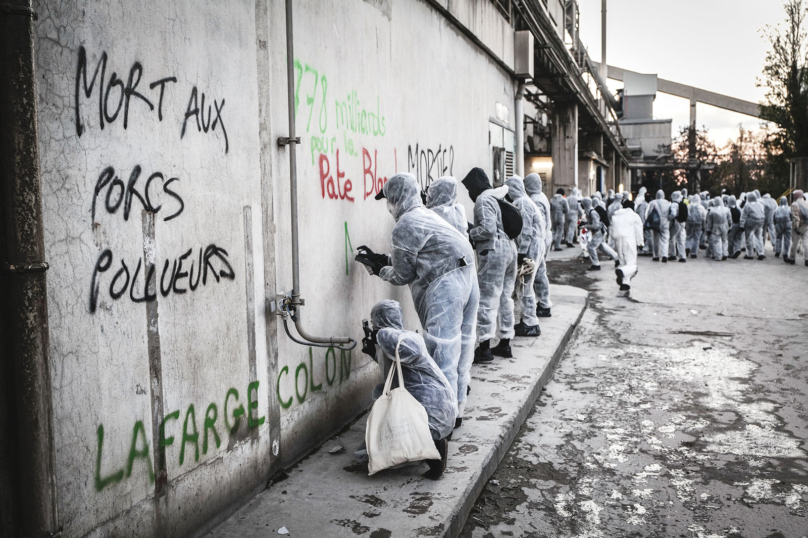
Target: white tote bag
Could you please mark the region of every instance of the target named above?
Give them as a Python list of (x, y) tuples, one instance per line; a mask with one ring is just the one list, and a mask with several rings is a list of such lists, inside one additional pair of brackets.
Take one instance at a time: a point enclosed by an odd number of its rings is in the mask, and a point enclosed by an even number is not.
[[(405, 462), (435, 459), (440, 459), (440, 455), (435, 445), (430, 432), (426, 410), (405, 388), (399, 355), (400, 337), (396, 347), (395, 368), (391, 368), (387, 377), (383, 393), (374, 404), (368, 416), (365, 435), (369, 462), (369, 475)], [(397, 370), (399, 378), (399, 387), (391, 391), (392, 379)]]

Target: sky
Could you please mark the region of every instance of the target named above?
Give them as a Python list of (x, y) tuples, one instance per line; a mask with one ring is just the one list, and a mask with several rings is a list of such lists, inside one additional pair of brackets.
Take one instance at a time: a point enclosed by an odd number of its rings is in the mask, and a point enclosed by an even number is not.
[[(640, 73), (654, 73), (662, 78), (758, 103), (764, 96), (764, 88), (757, 88), (756, 83), (761, 74), (768, 45), (761, 33), (766, 25), (775, 26), (785, 18), (781, 0), (609, 0), (607, 15), (607, 60), (609, 64)], [(697, 108), (697, 124), (707, 128), (712, 139), (721, 147), (737, 135), (739, 123), (746, 129), (758, 128), (761, 123), (758, 119), (700, 104)], [(601, 62), (601, 0), (578, 0), (580, 11), (580, 32), (582, 41), (594, 61)], [(672, 119), (673, 136), (689, 122), (689, 104), (687, 100), (658, 93), (654, 106), (654, 117)], [(609, 81), (614, 90), (623, 86), (619, 81)]]

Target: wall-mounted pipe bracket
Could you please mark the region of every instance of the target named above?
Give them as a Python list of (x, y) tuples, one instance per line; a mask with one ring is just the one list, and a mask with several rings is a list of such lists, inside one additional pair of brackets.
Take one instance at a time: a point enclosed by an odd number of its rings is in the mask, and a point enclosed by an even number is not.
[(292, 143), (299, 144), (301, 143), (301, 138), (299, 137), (279, 137), (278, 140), (278, 145), (281, 147), (292, 144)]

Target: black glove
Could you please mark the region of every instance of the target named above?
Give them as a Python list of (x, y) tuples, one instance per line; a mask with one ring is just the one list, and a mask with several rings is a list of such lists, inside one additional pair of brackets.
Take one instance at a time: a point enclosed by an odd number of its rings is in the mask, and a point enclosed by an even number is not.
[(385, 254), (379, 254), (375, 253), (369, 248), (363, 245), (357, 248), (358, 253), (355, 259), (357, 261), (368, 267), (372, 274), (378, 276), (382, 268), (391, 265), (389, 256)]
[(372, 331), (369, 335), (366, 330), (366, 336), (362, 340), (362, 352), (366, 354), (375, 360), (376, 356), (376, 336), (379, 331)]
[(527, 257), (526, 254), (518, 254), (517, 261), (518, 262), (517, 267), (521, 267), (523, 265), (524, 261), (526, 258)]

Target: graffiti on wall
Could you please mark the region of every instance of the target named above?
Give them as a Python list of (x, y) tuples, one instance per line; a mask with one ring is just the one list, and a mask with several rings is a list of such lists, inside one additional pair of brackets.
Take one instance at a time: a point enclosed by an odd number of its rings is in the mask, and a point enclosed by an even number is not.
[[(259, 382), (255, 381), (248, 384), (245, 399), (246, 406), (240, 402), (240, 395), (237, 389), (231, 388), (227, 391), (223, 401), (221, 419), (217, 403), (211, 401), (204, 414), (197, 419), (195, 406), (191, 403), (182, 415), (179, 409), (165, 415), (159, 426), (158, 447), (173, 447), (178, 459), (178, 465), (182, 466), (191, 457), (198, 463), (200, 456), (200, 445), (202, 456), (221, 447), (223, 434), (235, 436), (246, 417), (246, 427), (250, 430), (257, 428), (265, 422), (266, 416), (259, 416), (257, 395)], [(133, 427), (129, 451), (125, 461), (117, 467), (104, 459), (105, 430), (103, 424), (97, 426), (97, 447), (94, 479), (95, 489), (99, 492), (131, 476), (137, 463), (138, 472), (146, 473), (151, 483), (155, 483), (155, 474), (152, 464), (151, 452), (143, 420), (137, 420)], [(179, 422), (183, 416), (181, 429)]]
[[(103, 283), (103, 296), (116, 301), (125, 295), (134, 303), (152, 302), (157, 299), (157, 289), (163, 297), (193, 292), (213, 281), (235, 280), (235, 273), (224, 247), (211, 243), (205, 246), (192, 247), (170, 259), (163, 260), (162, 272), (152, 249), (144, 248), (145, 258), (127, 261), (105, 247), (98, 256), (90, 278), (89, 313), (96, 313)], [(76, 134), (80, 137), (94, 126), (103, 131), (120, 121), (125, 131), (135, 116), (154, 117), (161, 123), (164, 118), (164, 97), (177, 82), (177, 76), (162, 76), (148, 84), (142, 82), (145, 68), (139, 61), (132, 62), (125, 81), (118, 76), (106, 51), (102, 51), (96, 62), (89, 62), (86, 48), (81, 46), (78, 51), (75, 79), (74, 109)], [(186, 208), (180, 189), (181, 179), (159, 171), (144, 171), (142, 165), (136, 165), (127, 174), (107, 164), (98, 174), (91, 197), (91, 227), (101, 226), (102, 216), (118, 216), (128, 221), (134, 208), (136, 214), (144, 210), (169, 222), (181, 216)], [(229, 142), (223, 118), (225, 99), (208, 98), (193, 84), (179, 131), (180, 140), (193, 130), (191, 126), (195, 123), (199, 133), (212, 134), (220, 132), (225, 154), (229, 152)]]
[(416, 143), (414, 149), (412, 145), (408, 145), (407, 167), (407, 171), (415, 175), (422, 188), (427, 187), (433, 181), (442, 176), (453, 175), (454, 150), (452, 145), (443, 146), (439, 144), (436, 149), (420, 145)]
[[(309, 346), (308, 360), (301, 361), (292, 371), (289, 366), (284, 366), (279, 372), (276, 385), (276, 394), (281, 407), (288, 410), (296, 400), (300, 404), (306, 401), (307, 395), (319, 392), (323, 389), (323, 379), (317, 381), (313, 350)], [(335, 348), (328, 346), (323, 357), (325, 374), (324, 379), (327, 386), (333, 386), (336, 381), (340, 384), (349, 379), (351, 371), (352, 359), (352, 350), (339, 350), (339, 360)], [(294, 379), (294, 394), (283, 394), (281, 388), (282, 380), (288, 376)]]

